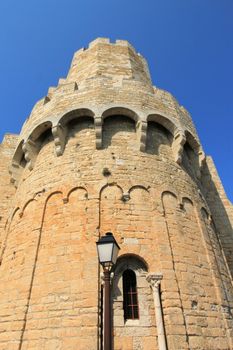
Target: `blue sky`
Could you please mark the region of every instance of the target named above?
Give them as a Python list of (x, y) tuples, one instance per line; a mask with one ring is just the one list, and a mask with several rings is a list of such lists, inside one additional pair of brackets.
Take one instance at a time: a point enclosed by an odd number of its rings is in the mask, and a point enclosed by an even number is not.
[(233, 201), (233, 138), (232, 134), (233, 126), (233, 0), (227, 0), (79, 0), (0, 0), (0, 45), (1, 49), (0, 60), (0, 108), (1, 112), (0, 139), (7, 133), (19, 133), (22, 125), (36, 101), (46, 95), (49, 86), (57, 86), (58, 78), (66, 76), (73, 54), (78, 49), (84, 46), (97, 37), (108, 37), (112, 40), (123, 39), (130, 41), (135, 47), (148, 61), (154, 85), (171, 92), (190, 112), (198, 131), (205, 152), (213, 157), (229, 198)]

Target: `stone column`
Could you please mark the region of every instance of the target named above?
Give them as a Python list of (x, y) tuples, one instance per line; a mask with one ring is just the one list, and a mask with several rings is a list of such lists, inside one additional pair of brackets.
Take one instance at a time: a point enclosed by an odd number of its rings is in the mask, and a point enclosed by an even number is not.
[(155, 311), (156, 324), (157, 328), (158, 340), (159, 350), (167, 350), (166, 339), (164, 327), (164, 323), (163, 318), (161, 301), (160, 296), (160, 283), (162, 279), (162, 274), (161, 274), (152, 273), (148, 274), (146, 278), (149, 283), (151, 288), (153, 292), (154, 305)]

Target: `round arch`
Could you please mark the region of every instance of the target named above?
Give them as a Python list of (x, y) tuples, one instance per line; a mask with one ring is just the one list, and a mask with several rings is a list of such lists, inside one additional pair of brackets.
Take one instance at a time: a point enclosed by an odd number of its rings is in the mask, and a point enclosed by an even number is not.
[(35, 128), (31, 133), (28, 138), (29, 139), (33, 141), (35, 141), (45, 132), (52, 129), (52, 122), (50, 121), (46, 121), (42, 123), (35, 127)]
[(127, 253), (127, 254), (120, 255), (117, 260), (116, 264), (114, 267), (114, 273), (117, 274), (122, 274), (124, 270), (129, 269), (135, 270), (135, 268), (137, 269), (141, 269), (147, 272), (148, 272), (148, 264), (145, 259), (140, 256), (136, 254), (131, 253)]
[(140, 119), (139, 118), (138, 114), (134, 111), (128, 108), (119, 106), (120, 107), (112, 107), (106, 110), (102, 113), (102, 118), (103, 120), (107, 118), (108, 117), (116, 115), (124, 116), (129, 118), (136, 122)]
[(22, 139), (18, 145), (15, 151), (12, 159), (12, 163), (20, 164), (21, 161), (24, 157), (24, 153), (22, 147), (24, 143), (24, 139)]
[(94, 121), (94, 117), (95, 115), (93, 111), (87, 108), (81, 108), (79, 109), (75, 109), (70, 111), (66, 113), (59, 119), (58, 123), (62, 125), (63, 126), (67, 125), (72, 120), (80, 118), (85, 117), (93, 118), (93, 122)]
[(154, 122), (159, 124), (169, 131), (169, 132), (173, 135), (173, 137), (178, 130), (178, 126), (172, 121), (166, 117), (160, 114), (151, 114), (147, 116), (147, 122)]
[(198, 154), (200, 150), (200, 145), (196, 138), (187, 130), (185, 130), (185, 133), (186, 141), (193, 150)]

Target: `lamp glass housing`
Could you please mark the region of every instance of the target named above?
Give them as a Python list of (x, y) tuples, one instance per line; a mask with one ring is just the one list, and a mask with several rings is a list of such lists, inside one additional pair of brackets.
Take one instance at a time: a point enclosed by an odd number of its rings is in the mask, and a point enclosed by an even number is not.
[(114, 244), (112, 252), (112, 262), (115, 266), (117, 258), (119, 251), (119, 246), (116, 244)]
[(97, 243), (97, 248), (99, 260), (100, 264), (104, 266), (114, 265), (116, 262), (118, 254), (120, 248), (117, 243), (112, 233), (108, 232), (105, 236), (101, 237)]

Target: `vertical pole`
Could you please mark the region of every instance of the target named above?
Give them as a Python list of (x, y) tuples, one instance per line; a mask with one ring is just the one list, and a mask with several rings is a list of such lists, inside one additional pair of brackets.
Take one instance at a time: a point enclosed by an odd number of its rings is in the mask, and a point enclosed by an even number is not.
[(112, 333), (111, 314), (111, 304), (110, 285), (110, 271), (106, 269), (104, 271), (104, 319), (104, 350), (111, 350), (112, 348)]
[(104, 296), (103, 292), (104, 294), (104, 288), (103, 281), (102, 279), (101, 288), (101, 294), (100, 305), (101, 309), (100, 314), (100, 350), (103, 350), (103, 323), (104, 325), (103, 320), (103, 312), (104, 308), (103, 306)]

